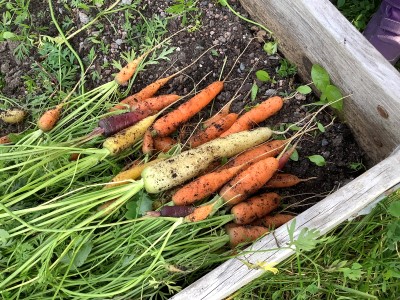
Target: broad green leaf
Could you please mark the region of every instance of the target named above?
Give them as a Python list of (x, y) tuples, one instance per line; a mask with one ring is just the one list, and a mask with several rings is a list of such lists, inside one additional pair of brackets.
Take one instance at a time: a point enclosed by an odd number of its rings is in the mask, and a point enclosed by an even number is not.
[(298, 161), (299, 159), (299, 155), (297, 150), (294, 150), (294, 151), (290, 157), (291, 160), (294, 161)]
[(325, 131), (325, 127), (323, 126), (324, 125), (319, 122), (317, 122), (317, 126), (320, 131), (320, 132), (324, 133)]
[(145, 214), (146, 212), (151, 210), (152, 208), (153, 201), (152, 200), (147, 193), (143, 192), (140, 194), (142, 194), (138, 201), (137, 206), (137, 212), (138, 216), (141, 216)]
[(86, 242), (78, 251), (78, 252), (75, 257), (74, 261), (74, 265), (77, 267), (78, 267), (82, 266), (85, 262), (91, 251), (93, 247), (93, 243), (89, 241), (90, 242)]
[(126, 219), (130, 220), (135, 219), (138, 217), (137, 214), (136, 210), (129, 210), (124, 214), (126, 215), (124, 215)]
[(256, 83), (253, 83), (251, 90), (251, 101), (254, 101), (256, 98), (259, 88)]
[(311, 73), (311, 77), (313, 81), (314, 84), (319, 91), (323, 92), (330, 83), (330, 79), (329, 75), (325, 69), (322, 66), (318, 65), (313, 65), (312, 68)]
[(268, 42), (264, 44), (263, 49), (268, 55), (272, 55), (276, 53), (277, 51), (278, 46), (277, 42)]
[(8, 238), (10, 237), (9, 233), (5, 230), (4, 229), (0, 229), (0, 241), (4, 244), (6, 243)]
[(4, 32), (3, 33), (3, 38), (6, 39), (11, 39), (15, 37), (15, 34), (11, 32), (7, 31), (6, 31)]
[(258, 70), (256, 73), (256, 75), (257, 79), (264, 82), (271, 81), (270, 75), (266, 71), (262, 70)]
[(338, 0), (337, 3), (337, 7), (340, 8), (345, 4), (346, 0)]
[(395, 217), (400, 218), (400, 201), (395, 202), (391, 203), (387, 210), (389, 214)]
[(312, 92), (312, 90), (309, 86), (305, 85), (301, 85), (303, 86), (300, 86), (296, 89), (298, 93), (299, 92), (301, 94), (306, 95)]
[(323, 157), (320, 155), (311, 155), (313, 156), (308, 156), (308, 159), (312, 162), (318, 166), (324, 166), (326, 163), (324, 157)]
[(341, 92), (336, 86), (332, 85), (328, 85), (325, 90), (324, 92), (328, 101), (328, 103), (331, 103), (331, 107), (332, 107), (340, 111), (342, 111), (343, 107), (343, 100), (338, 100), (344, 97), (343, 96)]

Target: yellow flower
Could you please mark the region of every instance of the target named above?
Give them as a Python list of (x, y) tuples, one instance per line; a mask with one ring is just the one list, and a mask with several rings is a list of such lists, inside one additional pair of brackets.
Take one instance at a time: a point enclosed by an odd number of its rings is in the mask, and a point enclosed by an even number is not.
[(279, 272), (277, 268), (273, 267), (277, 264), (276, 263), (260, 262), (256, 264), (258, 265), (257, 266), (265, 271), (267, 271), (271, 272), (275, 275)]

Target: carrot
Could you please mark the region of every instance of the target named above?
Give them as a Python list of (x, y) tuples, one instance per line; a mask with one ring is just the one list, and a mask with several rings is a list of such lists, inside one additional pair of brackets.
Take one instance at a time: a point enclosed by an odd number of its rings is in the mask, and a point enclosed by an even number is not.
[(203, 108), (222, 91), (223, 87), (223, 81), (216, 81), (212, 83), (186, 102), (182, 104), (176, 109), (165, 115), (156, 121), (153, 125), (153, 131), (155, 135), (162, 136), (167, 136), (172, 133), (182, 124), (187, 121)]
[(115, 135), (107, 138), (103, 144), (103, 148), (108, 149), (111, 155), (115, 155), (132, 146), (142, 138), (145, 133), (153, 123), (155, 119), (156, 119), (158, 115), (152, 115), (140, 121), (134, 125), (127, 128), (119, 132)]
[(234, 217), (234, 222), (241, 225), (248, 224), (259, 218), (260, 218), (268, 214), (272, 211), (279, 207), (281, 198), (278, 194), (274, 193), (265, 193), (255, 196), (254, 196), (243, 202), (239, 203), (232, 207), (231, 212)]
[(148, 98), (140, 102), (136, 101), (132, 104), (131, 105), (131, 110), (148, 110), (159, 111), (164, 108), (174, 103), (181, 98), (181, 96), (174, 94), (169, 94), (165, 95), (162, 95), (155, 97)]
[(157, 80), (136, 93), (123, 99), (120, 103), (111, 108), (110, 111), (125, 109), (128, 107), (131, 107), (136, 105), (140, 102), (153, 97), (158, 91), (158, 90), (166, 84), (175, 74), (172, 75), (164, 78), (162, 78)]
[(216, 122), (222, 118), (228, 115), (230, 110), (230, 107), (234, 99), (232, 99), (221, 108), (221, 110), (205, 121), (203, 123), (203, 128), (206, 128), (211, 125), (211, 124)]
[(136, 111), (124, 113), (117, 115), (110, 116), (102, 119), (99, 121), (98, 126), (103, 129), (103, 134), (106, 138), (124, 129), (137, 123), (147, 117), (152, 115), (156, 112), (152, 110), (134, 110)]
[(223, 198), (224, 202), (230, 205), (234, 205), (242, 201), (262, 187), (273, 175), (277, 171), (278, 167), (278, 161), (276, 158), (270, 157), (255, 163), (249, 166), (248, 168), (241, 172), (223, 187), (219, 193), (219, 195)]
[(142, 173), (142, 177), (144, 181), (144, 187), (148, 193), (159, 193), (181, 184), (197, 176), (210, 166), (214, 161), (219, 160), (224, 157), (231, 157), (251, 147), (262, 143), (270, 138), (272, 132), (269, 128), (261, 127), (254, 130), (237, 133), (224, 138), (218, 138), (193, 149), (190, 149), (147, 168)]
[(0, 145), (2, 144), (6, 144), (11, 143), (11, 141), (8, 135), (7, 135), (0, 137)]
[(105, 188), (109, 188), (125, 184), (128, 182), (122, 182), (125, 180), (133, 180), (138, 179), (141, 175), (142, 171), (147, 167), (157, 163), (165, 159), (161, 158), (158, 158), (143, 164), (133, 164), (132, 167), (117, 174), (105, 187)]
[(288, 150), (284, 153), (283, 153), (279, 159), (279, 170), (282, 170), (288, 162), (291, 156), (294, 152), (296, 149), (297, 143), (294, 145)]
[(155, 137), (153, 138), (154, 144), (154, 149), (158, 151), (164, 152), (168, 152), (177, 142), (176, 140), (170, 137)]
[(213, 202), (209, 204), (208, 204), (195, 208), (193, 212), (185, 217), (185, 221), (190, 222), (196, 222), (201, 221), (205, 219), (212, 214), (216, 210), (217, 206), (216, 203), (218, 202)]
[(279, 173), (277, 174), (276, 174), (266, 183), (265, 187), (270, 188), (284, 188), (291, 187), (298, 184), (298, 183), (314, 179), (317, 177), (312, 177), (305, 179), (301, 179), (295, 175), (291, 174), (283, 173)]
[(13, 109), (8, 109), (0, 112), (0, 120), (4, 121), (6, 123), (12, 124), (16, 124), (22, 122), (26, 115), (26, 112), (23, 110), (15, 108), (11, 108)]
[(226, 163), (222, 168), (228, 168), (234, 166), (242, 165), (248, 163), (246, 164), (251, 164), (269, 157), (274, 157), (278, 155), (284, 148), (284, 147), (288, 140), (273, 140), (266, 143), (260, 145), (254, 148), (248, 150), (237, 156)]
[(204, 130), (199, 132), (192, 136), (189, 140), (189, 144), (191, 148), (193, 148), (205, 143), (218, 137), (225, 131), (235, 122), (238, 117), (239, 116), (235, 113), (231, 113), (221, 118), (220, 119), (213, 123)]
[(160, 211), (160, 216), (167, 217), (185, 217), (189, 215), (195, 211), (195, 207), (191, 206), (163, 206)]
[(129, 80), (130, 80), (135, 73), (137, 69), (140, 64), (149, 53), (155, 49), (151, 48), (135, 59), (131, 61), (128, 62), (126, 66), (121, 69), (116, 75), (115, 77), (115, 81), (120, 85), (127, 85)]
[(227, 182), (234, 177), (241, 168), (241, 166), (237, 166), (229, 169), (220, 170), (215, 172), (209, 173), (199, 177), (193, 181), (185, 185), (181, 188), (172, 196), (172, 200), (175, 205), (187, 205), (192, 204), (197, 201), (205, 198), (209, 196), (217, 191)]
[(259, 226), (263, 226), (269, 228), (277, 228), (294, 218), (294, 216), (293, 215), (285, 214), (276, 214), (274, 215), (268, 215), (261, 218), (251, 223), (251, 225)]
[(149, 155), (153, 152), (154, 148), (154, 144), (152, 134), (151, 136), (151, 131), (148, 129), (145, 133), (143, 137), (142, 149), (142, 153), (145, 154), (149, 154)]
[(234, 248), (241, 244), (246, 244), (252, 242), (256, 240), (262, 236), (268, 233), (269, 231), (268, 229), (262, 226), (241, 226), (234, 224), (228, 224), (225, 228), (226, 231), (229, 237), (230, 243), (231, 248)]
[(69, 161), (76, 161), (80, 158), (81, 154), (82, 153), (72, 153), (69, 158)]
[(250, 129), (255, 125), (265, 120), (271, 116), (275, 114), (282, 108), (283, 104), (283, 99), (278, 96), (274, 96), (264, 101), (247, 112), (240, 117), (238, 119), (228, 130), (224, 132), (221, 136), (226, 136), (230, 134)]
[(42, 131), (47, 132), (53, 129), (55, 125), (59, 119), (61, 112), (62, 108), (62, 104), (60, 104), (56, 106), (56, 108), (46, 111), (40, 118), (38, 122), (38, 126)]

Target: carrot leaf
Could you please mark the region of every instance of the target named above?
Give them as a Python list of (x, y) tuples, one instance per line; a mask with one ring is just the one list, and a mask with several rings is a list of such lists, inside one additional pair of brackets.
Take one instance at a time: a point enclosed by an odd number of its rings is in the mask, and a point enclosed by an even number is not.
[(128, 219), (134, 219), (144, 215), (146, 212), (151, 210), (152, 208), (153, 201), (149, 196), (148, 194), (143, 191), (141, 191), (135, 195), (131, 201), (129, 201), (126, 205), (127, 211), (124, 216)]

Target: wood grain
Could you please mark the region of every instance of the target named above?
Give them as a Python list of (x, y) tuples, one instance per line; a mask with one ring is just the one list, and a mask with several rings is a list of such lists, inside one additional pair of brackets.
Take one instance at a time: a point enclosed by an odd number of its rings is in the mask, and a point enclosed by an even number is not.
[(352, 96), (344, 101), (344, 118), (352, 130), (357, 141), (371, 159), (371, 164), (375, 164), (389, 155), (396, 146), (400, 145), (400, 74), (336, 9), (328, 0), (291, 1), (259, 0), (240, 0), (241, 4), (249, 13), (251, 17), (273, 31), (279, 43), (279, 49), (287, 59), (295, 63), (298, 67), (299, 73), (305, 82), (311, 82), (310, 71), (313, 64), (321, 64), (331, 76), (332, 82), (341, 89), (344, 94)]
[[(322, 235), (328, 232), (344, 221), (356, 214), (371, 203), (382, 194), (400, 182), (400, 151), (398, 151), (351, 182), (301, 214), (290, 222), (296, 222), (296, 229), (294, 235), (295, 240), (303, 228), (318, 229)], [(224, 263), (171, 298), (175, 300), (200, 299), (215, 300), (222, 299), (230, 295), (240, 288), (263, 274), (262, 270), (248, 268), (248, 263), (255, 265), (260, 262), (278, 263), (295, 253), (289, 249), (278, 249), (287, 245), (290, 241), (287, 228), (283, 225), (272, 234), (266, 236), (247, 249), (245, 254)]]

